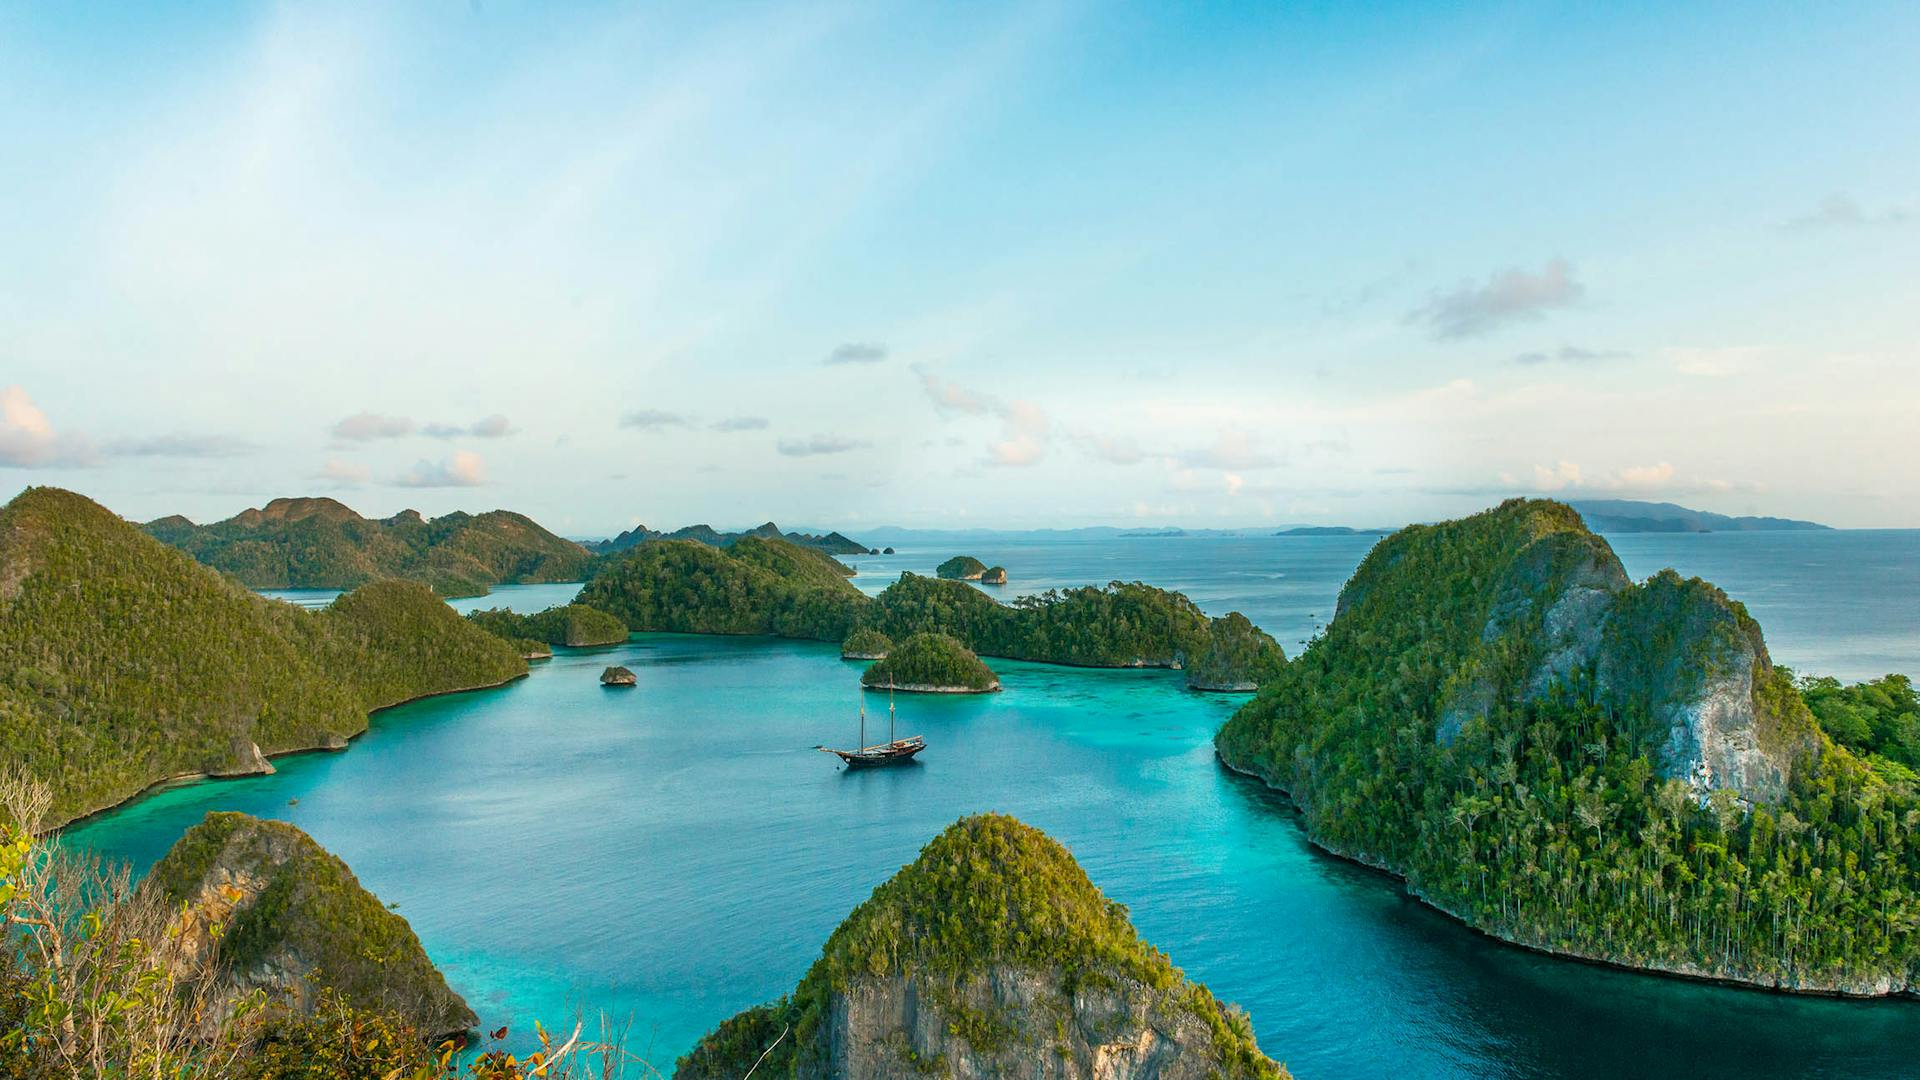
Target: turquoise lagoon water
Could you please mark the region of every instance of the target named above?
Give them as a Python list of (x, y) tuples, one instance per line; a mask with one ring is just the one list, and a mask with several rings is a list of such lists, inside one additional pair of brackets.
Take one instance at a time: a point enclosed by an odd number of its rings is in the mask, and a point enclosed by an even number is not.
[[(858, 669), (825, 644), (647, 634), (612, 650), (565, 651), (513, 686), (391, 709), (348, 752), (282, 758), (277, 775), (170, 788), (69, 830), (74, 841), (147, 865), (208, 810), (233, 808), (294, 821), (348, 861), (365, 883), (398, 908), (489, 1026), (604, 1012), (631, 1024), (631, 1046), (663, 1067), (720, 1018), (791, 988), (840, 918), (959, 814), (990, 810), (1014, 813), (1063, 841), (1107, 894), (1128, 905), (1142, 934), (1223, 997), (1249, 1009), (1263, 1046), (1303, 1077), (1913, 1077), (1920, 1068), (1920, 1003), (1810, 1000), (1635, 975), (1535, 955), (1491, 942), (1406, 899), (1390, 879), (1313, 852), (1282, 799), (1217, 767), (1208, 740), (1238, 699), (1185, 692), (1175, 673), (1089, 671), (996, 661), (1006, 692), (976, 699), (900, 699), (902, 725), (931, 743), (917, 767), (850, 774), (812, 745), (853, 741)], [(1916, 533), (1616, 538), (1634, 574), (1669, 565), (1726, 583), (1762, 620), (1782, 662), (1843, 675), (1920, 670)], [(1240, 607), (1290, 645), (1313, 632), (1370, 537), (1029, 543), (975, 554), (1007, 564), (1019, 589), (1135, 577), (1187, 591), (1213, 612)], [(862, 587), (878, 588), (902, 569), (925, 570), (953, 551), (860, 559)], [(565, 586), (499, 590), (480, 605), (547, 606)], [(595, 677), (615, 661), (640, 673), (637, 691), (604, 691)]]

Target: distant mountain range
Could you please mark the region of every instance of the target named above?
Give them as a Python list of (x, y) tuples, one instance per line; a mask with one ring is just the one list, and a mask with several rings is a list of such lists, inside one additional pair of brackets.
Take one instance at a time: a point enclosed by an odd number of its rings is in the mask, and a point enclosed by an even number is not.
[(1580, 500), (1569, 503), (1582, 515), (1590, 529), (1603, 533), (1691, 533), (1748, 531), (1827, 530), (1829, 526), (1809, 521), (1763, 516), (1731, 516), (1683, 507), (1672, 503), (1625, 500)]

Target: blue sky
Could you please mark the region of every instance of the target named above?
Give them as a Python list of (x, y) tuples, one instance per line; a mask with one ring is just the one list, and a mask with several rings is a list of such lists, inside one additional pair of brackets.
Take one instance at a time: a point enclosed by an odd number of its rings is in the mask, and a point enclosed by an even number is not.
[(1648, 498), (1868, 526), (1920, 526), (1920, 180), (1920, 9), (1910, 4), (1478, 5), (516, 5), (6, 6), (0, 18), (0, 494), (42, 482), (77, 488), (131, 517), (220, 518), (279, 494), (329, 493), (369, 513), (513, 507), (576, 535), (698, 521), (940, 525), (1395, 523), (1467, 512), (1509, 493)]

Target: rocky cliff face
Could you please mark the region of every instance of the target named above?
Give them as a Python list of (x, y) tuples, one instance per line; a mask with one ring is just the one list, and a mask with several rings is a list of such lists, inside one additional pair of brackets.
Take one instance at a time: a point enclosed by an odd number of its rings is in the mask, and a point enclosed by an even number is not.
[(179, 927), (191, 956), (218, 947), (219, 1007), (230, 1010), (256, 992), (295, 1011), (310, 1011), (321, 987), (331, 988), (353, 1006), (395, 1012), (434, 1037), (461, 1035), (475, 1025), (477, 1017), (434, 968), (408, 924), (361, 886), (347, 867), (295, 826), (234, 813), (214, 813), (184, 836), (152, 870), (141, 888), (180, 910)]
[(1717, 789), (1731, 789), (1750, 802), (1775, 801), (1784, 793), (1796, 760), (1819, 749), (1806, 710), (1768, 702), (1764, 689), (1771, 663), (1758, 625), (1720, 590), (1698, 579), (1684, 580), (1669, 569), (1641, 584), (1632, 584), (1607, 541), (1581, 527), (1538, 535), (1513, 552), (1492, 581), (1490, 609), (1476, 642), (1459, 664), (1462, 675), (1438, 712), (1436, 739), (1449, 746), (1470, 720), (1485, 716), (1503, 695), (1534, 700), (1591, 674), (1596, 692), (1614, 701), (1629, 716), (1658, 729), (1641, 732), (1658, 748), (1654, 755), (1663, 776), (1686, 781), (1700, 798)]
[(1203, 1077), (1286, 1078), (1286, 1071), (1260, 1053), (1245, 1014), (1224, 1007), (1138, 938), (1120, 907), (1104, 899), (1061, 845), (1010, 818), (985, 814), (953, 824), (843, 922), (792, 996), (726, 1020), (677, 1064), (676, 1080), (731, 1080), (745, 1074), (800, 1078), (1046, 1078), (1050, 1080), (1180, 1080)]
[(1070, 986), (1056, 973), (997, 966), (952, 985), (898, 976), (859, 979), (831, 997), (821, 1064), (824, 1076), (916, 1080), (932, 1075), (967, 1080), (1195, 1080), (1220, 1075), (1221, 1065), (1210, 1026), (1166, 995), (1131, 980), (1100, 986)]

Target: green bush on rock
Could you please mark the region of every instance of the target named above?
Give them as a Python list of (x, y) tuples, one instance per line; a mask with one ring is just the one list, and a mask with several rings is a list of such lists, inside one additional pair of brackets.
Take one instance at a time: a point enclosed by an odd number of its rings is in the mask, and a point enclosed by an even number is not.
[(947, 634), (919, 633), (910, 636), (891, 648), (885, 657), (869, 667), (862, 675), (862, 684), (869, 689), (887, 689), (920, 692), (991, 692), (1000, 688), (999, 678), (965, 645)]

